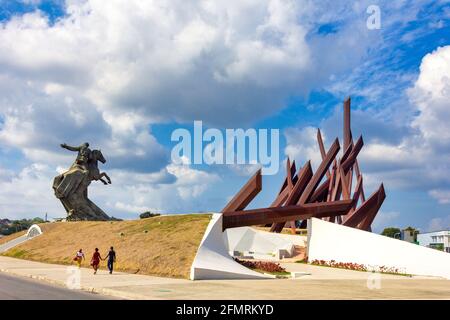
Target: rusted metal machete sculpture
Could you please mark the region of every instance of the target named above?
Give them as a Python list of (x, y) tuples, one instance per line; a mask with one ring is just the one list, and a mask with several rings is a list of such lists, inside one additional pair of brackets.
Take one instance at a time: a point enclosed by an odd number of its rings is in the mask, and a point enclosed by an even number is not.
[[(383, 183), (366, 201), (363, 184), (363, 178), (358, 164), (357, 157), (364, 144), (361, 136), (354, 144), (351, 131), (350, 112), (350, 97), (344, 101), (343, 141), (343, 152), (342, 157), (336, 158), (340, 150), (339, 140), (336, 138), (326, 153), (321, 133), (318, 128), (317, 139), (322, 161), (314, 174), (309, 160), (297, 173), (295, 163), (291, 163), (288, 157), (286, 165), (286, 177), (278, 194), (270, 207), (250, 210), (244, 210), (262, 189), (261, 169), (251, 177), (247, 183), (223, 209), (223, 229), (243, 226), (260, 225), (271, 225), (271, 232), (281, 232), (284, 227), (289, 227), (295, 233), (297, 223), (301, 222), (301, 227), (305, 227), (307, 219), (313, 217), (355, 228), (371, 231), (371, 226), (386, 196)], [(354, 178), (357, 184), (352, 188)]]

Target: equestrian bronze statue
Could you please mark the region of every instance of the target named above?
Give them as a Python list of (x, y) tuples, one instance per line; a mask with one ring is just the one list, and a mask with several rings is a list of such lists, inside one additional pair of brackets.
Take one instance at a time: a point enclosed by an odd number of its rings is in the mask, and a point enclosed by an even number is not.
[(104, 185), (111, 184), (111, 180), (107, 174), (99, 171), (98, 162), (105, 164), (106, 160), (100, 150), (89, 150), (89, 143), (85, 143), (77, 147), (73, 147), (66, 144), (61, 144), (61, 147), (71, 151), (78, 152), (76, 160), (67, 171), (55, 177), (53, 183), (53, 188), (56, 196), (62, 203), (67, 213), (67, 220), (73, 221), (86, 220), (97, 221), (112, 220), (105, 212), (88, 199), (88, 187), (92, 181), (101, 181)]

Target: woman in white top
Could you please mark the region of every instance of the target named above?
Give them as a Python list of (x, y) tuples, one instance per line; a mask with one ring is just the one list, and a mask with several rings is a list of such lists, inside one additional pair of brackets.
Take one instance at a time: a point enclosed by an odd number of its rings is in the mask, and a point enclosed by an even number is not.
[(80, 250), (76, 253), (76, 257), (75, 255), (74, 261), (76, 261), (79, 268), (81, 267), (82, 260), (85, 259), (85, 256), (83, 252), (82, 253), (82, 249), (78, 249)]

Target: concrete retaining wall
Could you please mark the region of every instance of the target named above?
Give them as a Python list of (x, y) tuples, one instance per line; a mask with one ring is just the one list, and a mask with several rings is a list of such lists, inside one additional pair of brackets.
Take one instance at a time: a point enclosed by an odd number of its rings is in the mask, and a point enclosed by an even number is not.
[(308, 262), (315, 260), (322, 260), (363, 264), (374, 269), (376, 269), (381, 266), (396, 268), (401, 272), (409, 274), (442, 277), (450, 279), (450, 254), (403, 241), (364, 231), (324, 221), (316, 218), (308, 219)]

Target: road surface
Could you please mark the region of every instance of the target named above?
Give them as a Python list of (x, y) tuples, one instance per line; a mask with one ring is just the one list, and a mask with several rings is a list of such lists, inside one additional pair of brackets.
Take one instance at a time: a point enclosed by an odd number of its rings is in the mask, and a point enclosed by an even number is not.
[(35, 280), (23, 278), (7, 275), (3, 273), (0, 273), (0, 300), (86, 300), (109, 299), (108, 297), (102, 296), (97, 294), (89, 293), (77, 290), (72, 290), (39, 282)]

